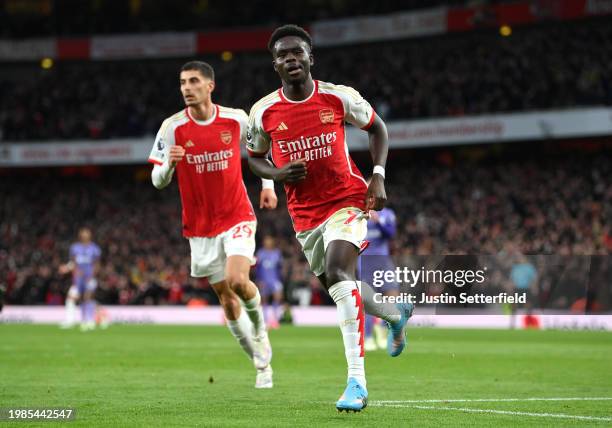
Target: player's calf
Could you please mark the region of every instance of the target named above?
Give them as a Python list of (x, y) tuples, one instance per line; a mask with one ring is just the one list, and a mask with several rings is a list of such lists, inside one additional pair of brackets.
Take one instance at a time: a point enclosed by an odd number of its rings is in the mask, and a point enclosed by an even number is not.
[(216, 294), (219, 299), (220, 304), (223, 308), (226, 319), (237, 319), (240, 314), (241, 309), (240, 302), (238, 297), (230, 288), (226, 281), (222, 281), (211, 285)]

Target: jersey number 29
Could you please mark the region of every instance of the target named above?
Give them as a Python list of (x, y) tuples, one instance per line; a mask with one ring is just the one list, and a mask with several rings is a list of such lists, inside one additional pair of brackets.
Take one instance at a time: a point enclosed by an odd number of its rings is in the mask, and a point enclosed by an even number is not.
[(247, 225), (243, 225), (241, 226), (236, 226), (236, 227), (232, 229), (233, 235), (232, 234), (232, 239), (243, 238), (243, 237), (250, 238), (252, 235), (252, 229)]

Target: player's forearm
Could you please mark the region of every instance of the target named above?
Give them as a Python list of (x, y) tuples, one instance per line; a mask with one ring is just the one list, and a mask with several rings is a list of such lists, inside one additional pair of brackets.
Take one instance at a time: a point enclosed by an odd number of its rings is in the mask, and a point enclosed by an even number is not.
[(274, 180), (277, 172), (279, 171), (268, 159), (260, 157), (249, 157), (248, 161), (250, 170), (256, 175), (264, 179), (270, 180)]
[(377, 165), (385, 167), (388, 153), (388, 135), (386, 126), (382, 119), (377, 115), (371, 126), (368, 130), (369, 138), (369, 148), (373, 162), (373, 165)]
[(171, 182), (174, 168), (169, 166), (170, 165), (166, 162), (161, 165), (154, 165), (151, 175), (152, 182), (154, 186), (158, 189), (163, 189)]

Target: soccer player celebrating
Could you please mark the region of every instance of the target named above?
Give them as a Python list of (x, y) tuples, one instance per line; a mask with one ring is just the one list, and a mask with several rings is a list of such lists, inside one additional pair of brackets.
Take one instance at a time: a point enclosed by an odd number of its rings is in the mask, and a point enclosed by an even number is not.
[[(148, 160), (153, 163), (152, 182), (156, 188), (161, 189), (169, 185), (176, 170), (182, 205), (183, 235), (189, 240), (191, 251), (191, 276), (206, 277), (218, 296), (231, 332), (252, 361), (257, 371), (255, 388), (269, 388), (273, 387), (271, 361), (272, 351), (265, 325), (258, 288), (249, 279), (250, 266), (254, 261), (256, 219), (242, 177), (240, 145), (245, 140), (248, 117), (243, 110), (232, 109), (214, 104), (210, 97), (215, 87), (214, 70), (205, 62), (193, 61), (183, 65), (180, 72), (180, 88), (186, 108), (165, 120), (158, 133)], [(265, 182), (261, 194), (261, 207), (276, 208), (277, 199), (271, 182)]]
[(63, 274), (70, 272), (73, 274), (72, 283), (65, 300), (66, 316), (65, 320), (61, 325), (62, 328), (70, 328), (74, 326), (76, 314), (76, 304), (81, 299), (81, 331), (94, 330), (95, 326), (96, 304), (94, 299), (94, 295), (97, 284), (95, 277), (99, 267), (99, 259), (101, 255), (101, 249), (92, 241), (91, 230), (85, 227), (79, 230), (79, 242), (73, 243), (70, 247), (69, 253), (70, 257), (70, 262), (60, 267), (59, 271)]
[(257, 261), (256, 272), (256, 279), (263, 296), (262, 296), (267, 306), (267, 320), (268, 328), (279, 328), (279, 323), (283, 290), (281, 278), (282, 260), (282, 254), (280, 249), (276, 248), (274, 239), (271, 235), (266, 235), (263, 240), (263, 247), (258, 250), (256, 254)]
[[(366, 284), (358, 282), (355, 275), (359, 250), (365, 245), (367, 211), (380, 210), (385, 203), (384, 172), (388, 148), (386, 126), (360, 94), (351, 88), (313, 80), (310, 71), (313, 62), (311, 37), (305, 30), (292, 24), (275, 29), (267, 46), (272, 53), (274, 70), (280, 75), (282, 87), (257, 102), (251, 109), (247, 139), (250, 169), (261, 177), (284, 183), (290, 213), (298, 239), (312, 270), (326, 288), (336, 304), (348, 367), (347, 387), (336, 404), (338, 410), (361, 410), (368, 404), (364, 364), (364, 309), (383, 319), (389, 323), (388, 352), (393, 356), (399, 355), (405, 345), (405, 326), (412, 312), (412, 305), (399, 305), (376, 303), (373, 298), (373, 290)], [(375, 165), (369, 187), (349, 156), (346, 142), (345, 121), (368, 132), (372, 157)], [(270, 150), (273, 164), (266, 158)]]

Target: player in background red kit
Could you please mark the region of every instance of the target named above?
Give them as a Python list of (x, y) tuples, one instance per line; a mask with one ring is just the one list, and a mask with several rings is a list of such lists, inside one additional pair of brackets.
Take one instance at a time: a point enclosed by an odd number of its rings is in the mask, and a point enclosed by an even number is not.
[[(191, 251), (191, 276), (206, 277), (218, 296), (226, 317), (230, 331), (253, 362), (257, 371), (255, 388), (269, 388), (273, 387), (271, 361), (272, 351), (265, 325), (258, 288), (249, 278), (250, 265), (254, 262), (256, 219), (243, 182), (240, 151), (241, 142), (245, 141), (248, 117), (243, 110), (227, 108), (212, 103), (211, 94), (215, 87), (214, 70), (205, 62), (193, 61), (185, 64), (180, 71), (180, 89), (187, 107), (165, 120), (158, 133), (148, 161), (153, 162), (152, 180), (155, 187), (161, 189), (167, 186), (176, 171), (182, 205), (183, 235), (189, 240)], [(276, 208), (277, 200), (272, 182), (264, 180), (259, 205), (264, 208)]]
[[(369, 286), (356, 280), (356, 266), (360, 249), (365, 245), (367, 214), (370, 209), (381, 210), (385, 204), (384, 171), (388, 148), (386, 126), (360, 94), (352, 88), (314, 80), (309, 72), (313, 62), (311, 37), (304, 29), (293, 25), (285, 25), (274, 30), (268, 45), (273, 57), (273, 65), (281, 80), (282, 87), (260, 100), (251, 109), (247, 139), (250, 169), (261, 177), (284, 183), (288, 204), (297, 238), (311, 267), (336, 303), (348, 367), (348, 377), (346, 389), (336, 404), (337, 409), (359, 411), (367, 406), (367, 394), (364, 364), (364, 307), (367, 312), (386, 320), (389, 326), (388, 351), (391, 356), (399, 356), (405, 345), (405, 326), (414, 306), (408, 304), (376, 303), (373, 298), (374, 292)], [(369, 133), (370, 150), (374, 164), (372, 180), (369, 187), (349, 155), (346, 142), (345, 121)], [(269, 152), (273, 163), (266, 159)]]

